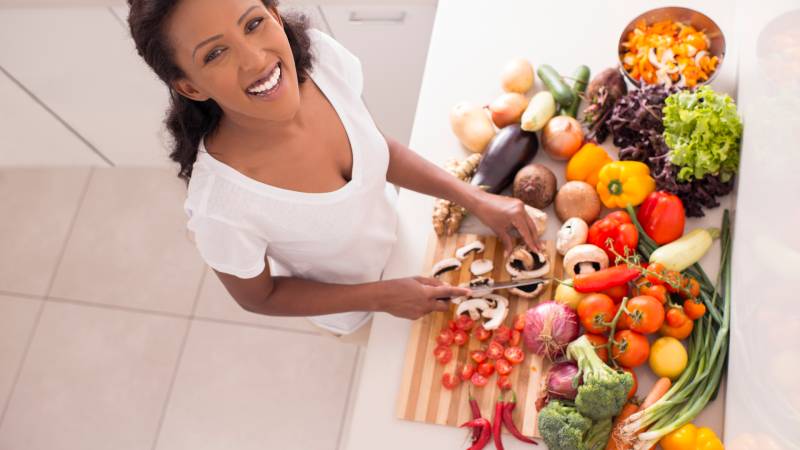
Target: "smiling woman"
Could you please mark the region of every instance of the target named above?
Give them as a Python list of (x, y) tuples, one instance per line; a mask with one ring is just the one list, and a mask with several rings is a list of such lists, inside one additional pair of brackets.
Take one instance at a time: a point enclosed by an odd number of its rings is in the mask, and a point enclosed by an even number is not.
[(536, 246), (537, 230), (520, 200), (492, 195), (455, 178), (397, 142), (381, 135), (360, 97), (364, 80), (359, 60), (330, 36), (307, 27), (306, 19), (281, 15), (274, 0), (132, 0), (129, 22), (139, 53), (169, 88), (171, 104), (166, 123), (174, 139), (171, 158), (181, 165), (179, 175), (189, 183), (185, 207), (199, 252), (237, 302), (246, 310), (259, 314), (308, 316), (316, 325), (337, 334), (349, 334), (367, 323), (374, 310), (414, 319), (433, 311), (448, 310), (447, 298), (469, 294), (467, 289), (443, 285), (439, 280), (421, 277), (379, 281), (396, 239), (396, 190), (387, 182), (463, 205), (508, 242), (514, 227), (530, 246)]

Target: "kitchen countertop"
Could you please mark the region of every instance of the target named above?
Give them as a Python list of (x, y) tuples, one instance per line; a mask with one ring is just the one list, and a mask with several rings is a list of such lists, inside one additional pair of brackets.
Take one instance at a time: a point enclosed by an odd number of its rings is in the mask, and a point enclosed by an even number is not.
[[(712, 87), (736, 97), (739, 71), (746, 74), (742, 85), (751, 104), (741, 108), (746, 126), (737, 212), (734, 216), (736, 235), (757, 235), (769, 251), (753, 245), (753, 240), (735, 239), (734, 270), (732, 383), (737, 393), (727, 395), (727, 427), (723, 428), (726, 393), (724, 389), (695, 422), (710, 426), (727, 439), (743, 430), (753, 433), (785, 433), (789, 422), (762, 420), (760, 426), (752, 421), (755, 406), (764, 404), (745, 394), (755, 392), (746, 387), (756, 377), (763, 381), (763, 390), (786, 410), (797, 425), (800, 396), (794, 375), (800, 366), (796, 351), (791, 348), (768, 360), (767, 352), (751, 354), (750, 342), (775, 345), (775, 340), (800, 341), (800, 318), (779, 309), (781, 299), (788, 305), (788, 291), (779, 289), (780, 284), (771, 283), (770, 298), (765, 298), (761, 290), (774, 275), (766, 255), (779, 251), (783, 259), (784, 288), (791, 273), (796, 276), (800, 255), (795, 229), (800, 223), (800, 210), (794, 200), (800, 192), (793, 170), (800, 162), (795, 146), (783, 146), (779, 143), (798, 143), (798, 131), (789, 129), (790, 117), (798, 118), (798, 97), (782, 96), (786, 135), (772, 145), (755, 147), (754, 139), (765, 137), (767, 124), (754, 121), (764, 86), (749, 70), (757, 62), (750, 55), (739, 64), (738, 37), (743, 29), (750, 37), (771, 17), (763, 13), (750, 23), (752, 5), (735, 4), (720, 0), (700, 2), (605, 1), (565, 8), (563, 3), (498, 0), (488, 3), (475, 0), (441, 0), (438, 5), (410, 146), (437, 165), (449, 158), (467, 155), (450, 131), (447, 114), (452, 106), (463, 99), (486, 104), (500, 94), (499, 73), (505, 62), (517, 56), (527, 57), (537, 67), (544, 62), (569, 75), (579, 63), (588, 65), (593, 73), (616, 64), (616, 47), (621, 29), (640, 12), (662, 5), (685, 5), (704, 12), (719, 24), (727, 39), (727, 56)], [(464, 430), (396, 419), (395, 408), (411, 322), (385, 314), (375, 315), (345, 449), (458, 448), (465, 440)], [(430, 216), (433, 199), (402, 189), (398, 206), (400, 215), (399, 239), (385, 272), (385, 279), (412, 276), (421, 273), (427, 240), (431, 231)], [(723, 208), (735, 205), (735, 194), (721, 199), (722, 207), (709, 211), (705, 218), (687, 220), (687, 230), (700, 226), (719, 226)], [(795, 205), (793, 220), (784, 223), (783, 233), (771, 233), (768, 213), (786, 205)], [(776, 308), (762, 313), (760, 328), (751, 327), (747, 304), (754, 306), (756, 298), (760, 305), (772, 304)], [(719, 249), (717, 244), (701, 262), (712, 277), (718, 269)], [(541, 151), (534, 161), (551, 167), (563, 184), (563, 163), (553, 162)], [(551, 207), (546, 210), (551, 217), (545, 238), (552, 239), (560, 225)], [(640, 392), (644, 392), (655, 379), (646, 367), (640, 371)], [(784, 399), (772, 383), (780, 382), (795, 395)], [(769, 327), (788, 317), (794, 327)], [(754, 154), (762, 147), (771, 154), (769, 161)], [(785, 434), (782, 449), (799, 441), (800, 435), (790, 440)], [(521, 443), (506, 438), (508, 449), (523, 448)], [(758, 365), (746, 362), (756, 354), (765, 359)], [(765, 366), (775, 368), (774, 381), (766, 376)], [(780, 184), (792, 178), (794, 191)], [(766, 261), (756, 267), (748, 263), (753, 259)], [(755, 41), (748, 39), (745, 48), (751, 51)], [(782, 1), (784, 9), (797, 1)], [(785, 177), (773, 177), (773, 173), (786, 173)], [(543, 89), (537, 77), (536, 91)], [(792, 80), (797, 91), (797, 72)], [(762, 330), (774, 329), (765, 337)]]

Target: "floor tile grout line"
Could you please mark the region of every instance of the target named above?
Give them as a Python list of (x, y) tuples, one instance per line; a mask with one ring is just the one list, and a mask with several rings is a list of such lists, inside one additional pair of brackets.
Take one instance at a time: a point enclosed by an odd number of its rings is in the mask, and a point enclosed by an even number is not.
[[(28, 358), (30, 349), (36, 334), (47, 302), (42, 300), (37, 312), (35, 319), (28, 336), (22, 356), (20, 360), (10, 388), (9, 393), (0, 415), (0, 429), (1, 431), (8, 410), (12, 402), (16, 388), (25, 364)], [(69, 224), (64, 240), (56, 257), (56, 263), (47, 285), (45, 292), (49, 293), (55, 280), (58, 269), (63, 259), (70, 238), (73, 232), (80, 211), (85, 199), (94, 171), (94, 169), (90, 169), (86, 180)]]
[(347, 417), (351, 402), (351, 400), (355, 383), (355, 379), (359, 369), (362, 350), (361, 346), (357, 346), (355, 358), (347, 391), (347, 395), (342, 416), (342, 421), (340, 425), (337, 440), (337, 444), (335, 448), (338, 450), (342, 450), (343, 440), (345, 433), (345, 426), (347, 422)]
[(276, 331), (280, 331), (300, 334), (312, 336), (324, 336), (323, 334), (312, 331), (295, 329), (271, 325), (265, 325), (234, 321), (235, 320), (222, 319), (203, 317), (199, 317), (195, 316), (192, 320), (198, 321), (241, 326), (259, 329), (264, 329)]
[(190, 319), (194, 319), (196, 315), (196, 311), (198, 307), (199, 301), (202, 291), (206, 276), (208, 276), (208, 271), (205, 265), (203, 265), (203, 270), (195, 293), (194, 300), (192, 308), (190, 315)]
[(10, 291), (0, 290), (0, 295), (12, 297), (19, 297), (36, 300), (45, 300), (47, 296), (43, 295), (32, 294)]
[(87, 147), (104, 161), (108, 166), (113, 167), (116, 165), (93, 144), (51, 108), (42, 100), (38, 97), (20, 81), (16, 78), (1, 65), (0, 66), (0, 71), (21, 90), (27, 94), (30, 98), (67, 129), (72, 134), (76, 137)]

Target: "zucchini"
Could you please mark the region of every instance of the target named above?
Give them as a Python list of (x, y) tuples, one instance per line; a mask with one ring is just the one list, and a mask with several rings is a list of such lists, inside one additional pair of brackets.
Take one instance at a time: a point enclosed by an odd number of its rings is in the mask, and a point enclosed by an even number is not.
[(538, 76), (541, 78), (547, 88), (552, 94), (558, 103), (565, 108), (571, 106), (576, 100), (575, 94), (571, 88), (566, 84), (561, 76), (549, 65), (541, 65), (537, 71)]
[(585, 91), (588, 85), (590, 76), (590, 69), (585, 65), (581, 65), (576, 70), (573, 75), (574, 80), (573, 91), (575, 93), (576, 99), (574, 103), (564, 109), (564, 114), (574, 118), (576, 117)]
[(678, 271), (682, 271), (700, 260), (710, 248), (713, 242), (719, 235), (719, 230), (715, 228), (704, 229), (703, 227), (692, 231), (677, 240), (656, 249), (651, 253), (649, 260), (652, 263), (662, 263), (667, 270)]

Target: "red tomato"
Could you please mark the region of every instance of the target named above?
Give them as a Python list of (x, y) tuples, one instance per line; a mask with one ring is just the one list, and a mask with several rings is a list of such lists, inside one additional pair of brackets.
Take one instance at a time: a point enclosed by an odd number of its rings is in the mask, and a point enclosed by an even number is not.
[(666, 288), (662, 285), (649, 285), (640, 287), (639, 291), (640, 295), (646, 295), (651, 296), (657, 299), (663, 305), (667, 303), (668, 298), (668, 294)]
[(632, 298), (628, 301), (626, 309), (629, 313), (623, 313), (624, 321), (628, 329), (644, 334), (649, 334), (658, 331), (662, 325), (664, 321), (665, 314), (663, 306), (660, 301), (653, 297), (645, 295)]
[(660, 275), (663, 277), (665, 273), (665, 268), (663, 264), (654, 262), (649, 264), (646, 268), (647, 272), (652, 272), (646, 275), (646, 278), (653, 286), (664, 285), (664, 281), (656, 275)]
[(476, 387), (482, 387), (486, 385), (488, 381), (488, 379), (480, 374), (480, 373), (475, 372), (472, 376), (470, 380), (472, 384)]
[(504, 359), (498, 359), (495, 364), (495, 369), (499, 375), (508, 375), (512, 371), (513, 367), (509, 361), (503, 358)]
[(483, 328), (483, 326), (479, 326), (477, 327), (476, 327), (474, 332), (475, 336), (478, 340), (482, 342), (487, 340), (492, 336), (492, 332)]
[(456, 330), (454, 333), (454, 342), (458, 347), (465, 345), (469, 340), (469, 336), (465, 331), (461, 330)]
[(638, 380), (636, 374), (632, 369), (627, 367), (623, 367), (622, 369), (626, 372), (631, 374), (633, 379), (633, 383), (632, 387), (627, 396), (627, 399), (630, 400), (636, 393), (638, 389)]
[(511, 388), (511, 384), (510, 379), (507, 375), (502, 375), (497, 377), (497, 384), (498, 388), (502, 391), (508, 390)]
[[(624, 313), (622, 314), (621, 314), (617, 323), (616, 330), (622, 330), (629, 329), (629, 325), (628, 321), (627, 321)], [(620, 308), (621, 304), (615, 306), (614, 311), (612, 317), (616, 317), (616, 315)]]
[(683, 279), (680, 273), (676, 271), (665, 271), (665, 277), (668, 282), (664, 284), (668, 292), (673, 293), (679, 293), (683, 284)]
[(458, 330), (456, 321), (451, 319), (452, 320), (449, 320), (447, 324), (447, 328), (453, 331), (454, 331)]
[(456, 327), (461, 330), (466, 331), (470, 331), (473, 327), (475, 323), (468, 315), (460, 315), (456, 320)]
[(509, 346), (519, 346), (521, 342), (521, 336), (522, 336), (521, 332), (517, 330), (513, 330), (511, 335), (511, 339), (509, 341)]
[(437, 361), (438, 362), (443, 365), (448, 363), (452, 358), (453, 354), (451, 349), (449, 346), (439, 345), (434, 349), (433, 353)]
[(605, 324), (612, 322), (615, 309), (615, 305), (612, 299), (608, 295), (602, 294), (590, 294), (582, 299), (579, 303), (577, 311), (581, 323), (588, 333), (592, 333), (599, 334), (607, 332), (609, 327)]
[(672, 307), (667, 311), (666, 316), (666, 322), (668, 326), (676, 328), (681, 327), (689, 319), (682, 309), (676, 307)]
[(505, 347), (504, 349), (503, 345), (496, 341), (491, 341), (486, 351), (486, 354), (489, 359), (496, 360), (502, 358), (504, 353)]
[(486, 353), (482, 350), (475, 350), (470, 353), (470, 357), (476, 364), (480, 364), (486, 361), (487, 359)]
[(458, 368), (457, 372), (462, 380), (465, 381), (469, 380), (475, 372), (475, 365), (470, 362), (466, 362)]
[(608, 340), (607, 336), (587, 333), (585, 335), (595, 348), (596, 352), (600, 358), (602, 360), (607, 363), (608, 361), (608, 351), (607, 346)]
[(510, 340), (511, 334), (511, 329), (503, 324), (494, 331), (494, 340), (502, 344), (506, 343)]
[(454, 335), (453, 331), (448, 328), (444, 328), (439, 334), (436, 339), (437, 343), (440, 345), (447, 346), (452, 345), (454, 339)]
[(525, 313), (521, 313), (515, 317), (513, 324), (513, 329), (522, 332), (524, 329), (526, 321), (525, 318)]
[(706, 311), (706, 307), (704, 303), (696, 301), (695, 299), (689, 298), (684, 302), (683, 307), (685, 313), (689, 319), (694, 320), (698, 319), (704, 315)]
[(458, 377), (450, 373), (445, 373), (442, 377), (442, 384), (446, 389), (451, 390), (458, 386), (462, 380)]
[(511, 364), (516, 365), (520, 363), (525, 360), (525, 355), (523, 351), (520, 347), (514, 346), (515, 347), (510, 347), (505, 350), (504, 356)]
[(628, 287), (627, 283), (622, 285), (616, 286), (601, 292), (608, 296), (616, 303), (620, 303), (624, 297), (628, 296)]
[(700, 294), (701, 289), (699, 282), (694, 278), (689, 277), (684, 279), (684, 292), (681, 294), (686, 298), (697, 298)]
[(477, 372), (481, 375), (485, 377), (489, 377), (493, 374), (495, 370), (495, 366), (493, 361), (487, 361), (477, 366)]
[(636, 367), (645, 363), (648, 359), (650, 351), (650, 346), (646, 337), (640, 334), (630, 330), (623, 330), (616, 333), (614, 337), (614, 343), (612, 346), (612, 357), (623, 366), (630, 367)]

